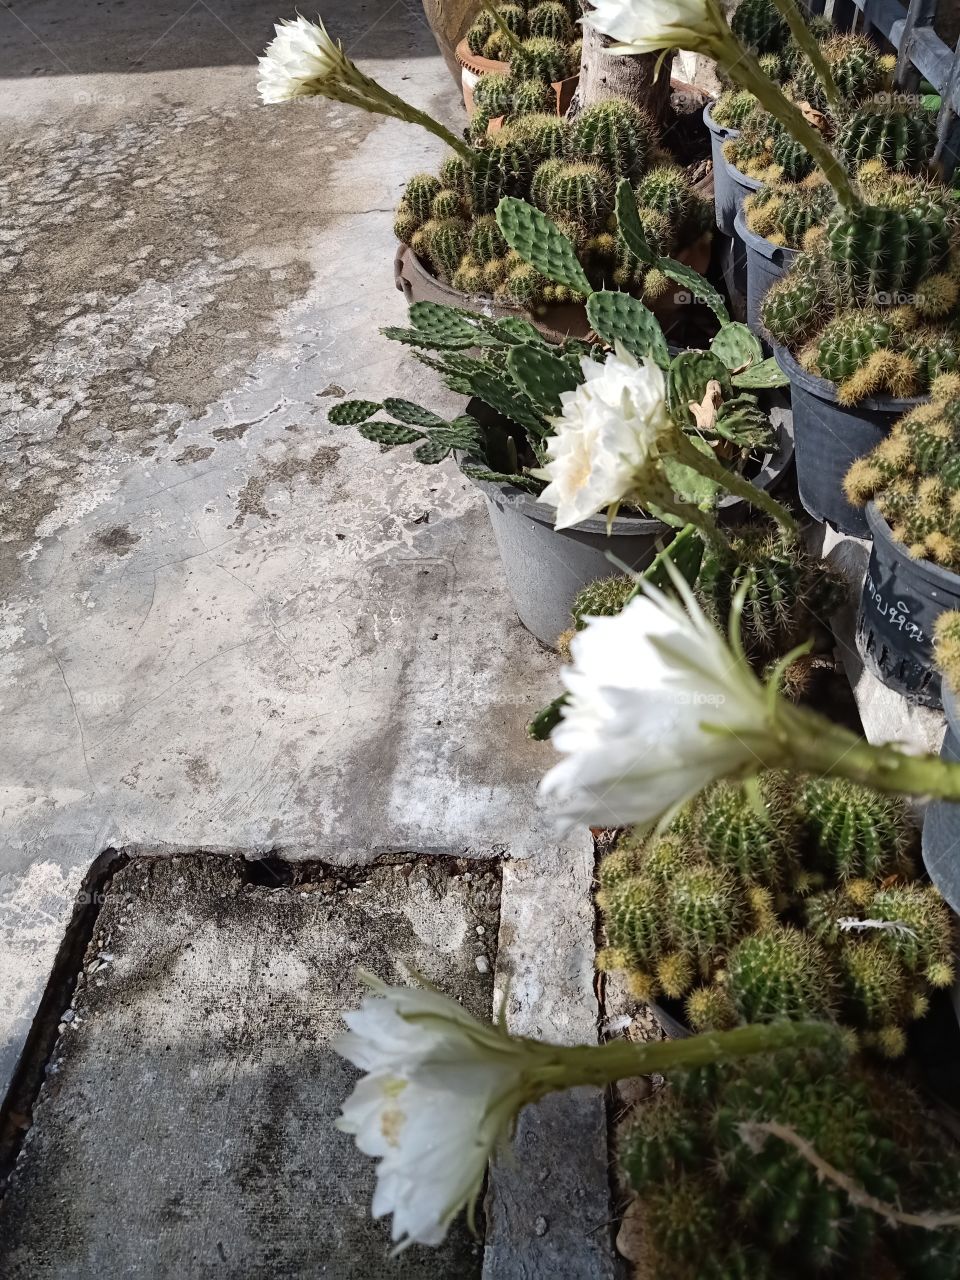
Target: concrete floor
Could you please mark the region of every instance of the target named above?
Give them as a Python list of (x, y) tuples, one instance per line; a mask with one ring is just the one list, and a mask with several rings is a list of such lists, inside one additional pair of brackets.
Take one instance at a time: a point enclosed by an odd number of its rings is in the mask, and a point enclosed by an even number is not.
[[(327, 423), (327, 409), (344, 395), (407, 394), (441, 408), (455, 404), (404, 350), (378, 336), (378, 326), (402, 321), (405, 305), (392, 284), (392, 210), (408, 175), (435, 166), (442, 148), (426, 133), (323, 102), (264, 108), (256, 100), (254, 62), (282, 11), (262, 0), (101, 3), (93, 7), (41, 0), (0, 10), (0, 269), (11, 281), (0, 325), (0, 1093), (14, 1077), (56, 954), (91, 889), (83, 880), (102, 851), (259, 856), (357, 866), (392, 851), (507, 859), (498, 985), (511, 978), (509, 1017), (518, 1030), (576, 1041), (596, 1035), (589, 835), (558, 836), (534, 805), (534, 785), (552, 760), (549, 747), (526, 740), (525, 720), (557, 692), (556, 663), (516, 622), (480, 496), (450, 463), (429, 471)], [(323, 18), (370, 74), (458, 129), (464, 122), (459, 97), (414, 0), (327, 0)], [(554, 1275), (557, 1253), (582, 1275), (602, 1195), (579, 1216), (565, 1214), (562, 1179), (551, 1218), (565, 1227), (525, 1256), (524, 1275)], [(529, 1237), (522, 1158), (492, 1213), (490, 1274), (509, 1275), (518, 1237)], [(605, 1195), (602, 1101), (595, 1097), (585, 1111), (556, 1110), (543, 1122), (560, 1145), (574, 1123), (587, 1124), (582, 1156)], [(527, 1146), (536, 1167), (549, 1158), (535, 1140)]]

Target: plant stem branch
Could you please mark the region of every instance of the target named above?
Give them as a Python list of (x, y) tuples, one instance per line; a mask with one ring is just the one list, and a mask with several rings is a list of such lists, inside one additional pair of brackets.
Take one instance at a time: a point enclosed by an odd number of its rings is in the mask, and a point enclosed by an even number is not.
[(371, 113), (384, 115), (418, 125), (443, 141), (472, 165), (476, 162), (477, 154), (474, 149), (428, 114), (412, 106), (360, 71), (354, 64), (350, 64), (351, 68), (350, 78), (347, 84), (332, 81), (324, 84), (323, 94), (339, 101), (357, 106)]
[(945, 1227), (960, 1227), (960, 1213), (907, 1213), (873, 1196), (852, 1179), (820, 1156), (812, 1144), (788, 1126), (776, 1121), (751, 1121), (738, 1124), (740, 1135), (754, 1152), (761, 1147), (767, 1135), (773, 1136), (788, 1144), (813, 1166), (822, 1180), (826, 1180), (843, 1190), (852, 1203), (877, 1214), (890, 1222), (930, 1230), (939, 1230)]
[(675, 433), (674, 453), (679, 460), (715, 483), (763, 511), (774, 519), (791, 535), (797, 532), (796, 522), (787, 510), (767, 493), (736, 473), (730, 471), (714, 458), (698, 450), (687, 438), (683, 431), (678, 428)]
[(787, 762), (795, 768), (825, 776), (838, 776), (886, 792), (960, 801), (960, 764), (944, 761), (934, 756), (912, 756), (891, 745), (872, 745), (849, 731), (801, 707), (796, 707), (782, 701), (777, 702), (775, 714), (777, 728)]

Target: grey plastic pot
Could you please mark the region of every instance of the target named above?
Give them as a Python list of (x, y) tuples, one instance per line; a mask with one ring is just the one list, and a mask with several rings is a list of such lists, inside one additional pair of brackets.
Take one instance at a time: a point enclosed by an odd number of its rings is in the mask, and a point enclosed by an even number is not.
[(933, 632), (936, 619), (946, 610), (960, 609), (960, 576), (929, 561), (912, 559), (905, 547), (895, 541), (887, 522), (872, 502), (867, 505), (866, 516), (873, 543), (857, 621), (856, 643), (864, 663), (883, 683), (917, 705), (941, 707), (941, 679), (933, 664)]
[(763, 326), (760, 316), (763, 299), (770, 288), (788, 272), (799, 255), (799, 251), (782, 246), (778, 246), (750, 231), (742, 208), (736, 213), (735, 224), (736, 235), (744, 246), (746, 262), (746, 302), (747, 324), (767, 346), (772, 348), (772, 341)]
[(852, 462), (870, 451), (886, 437), (896, 419), (920, 403), (919, 399), (896, 399), (886, 396), (867, 399), (849, 408), (838, 403), (835, 384), (805, 371), (785, 348), (774, 345), (774, 354), (779, 366), (789, 378), (791, 385), (797, 477), (800, 500), (806, 511), (817, 521), (829, 523), (843, 533), (863, 538), (870, 537), (865, 513), (848, 502), (842, 490), (843, 479)]
[(608, 537), (605, 517), (594, 517), (568, 530), (554, 530), (555, 509), (539, 502), (533, 495), (511, 485), (476, 480), (477, 485), (484, 495), (510, 593), (522, 624), (543, 644), (554, 649), (560, 635), (571, 627), (571, 608), (578, 593), (589, 583), (619, 572), (605, 556), (608, 550), (633, 570), (644, 570), (655, 557), (658, 540), (663, 546), (672, 536), (672, 530), (656, 519), (616, 517)]
[[(592, 582), (621, 572), (606, 558), (608, 551), (633, 570), (641, 571), (650, 564), (659, 547), (670, 541), (674, 531), (657, 519), (616, 517), (608, 537), (606, 516), (593, 517), (568, 530), (554, 530), (555, 509), (538, 501), (533, 495), (512, 485), (474, 480), (485, 498), (509, 590), (521, 622), (543, 644), (554, 649), (559, 636), (571, 626), (571, 608), (578, 593)], [(753, 483), (772, 493), (783, 483), (793, 462), (793, 441), (789, 414), (773, 411), (779, 439), (777, 448), (766, 456)], [(724, 524), (735, 524), (752, 510), (745, 501), (728, 495), (720, 504), (719, 515)], [(472, 400), (466, 409), (476, 417), (484, 411)]]
[[(929, 804), (925, 814), (922, 836), (922, 852), (924, 863), (932, 881), (953, 910), (960, 912), (960, 804), (938, 801)], [(943, 705), (947, 722), (947, 731), (940, 754), (942, 759), (953, 762), (960, 762), (960, 704), (948, 686), (943, 687)]]

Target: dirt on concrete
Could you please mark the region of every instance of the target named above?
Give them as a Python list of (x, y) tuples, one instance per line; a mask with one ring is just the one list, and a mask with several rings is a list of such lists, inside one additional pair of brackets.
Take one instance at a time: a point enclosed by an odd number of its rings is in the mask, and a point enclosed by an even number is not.
[(482, 1250), (461, 1222), (437, 1251), (415, 1248), (392, 1260), (387, 1225), (369, 1218), (375, 1166), (332, 1124), (358, 1073), (328, 1047), (342, 1025), (340, 1014), (360, 1001), (359, 966), (398, 982), (416, 970), (479, 1016), (490, 1017), (500, 896), (499, 868), (434, 857), (347, 870), (199, 856), (135, 860), (117, 873), (107, 891), (72, 1003), (62, 1014), (59, 1037), (18, 1165), (0, 1210), (0, 1273), (8, 1280), (127, 1280), (132, 1277), (324, 1276), (344, 1280), (479, 1278)]

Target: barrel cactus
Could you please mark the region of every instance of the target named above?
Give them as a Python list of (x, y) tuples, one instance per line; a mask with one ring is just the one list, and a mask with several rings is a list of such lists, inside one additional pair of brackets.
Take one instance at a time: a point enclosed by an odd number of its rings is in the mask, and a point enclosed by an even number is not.
[(836, 1004), (834, 978), (826, 951), (809, 935), (799, 929), (783, 927), (773, 931), (744, 937), (731, 951), (727, 964), (727, 977), (729, 993), (739, 1016), (746, 1022), (762, 1022), (784, 1018), (797, 1019), (831, 1016)]
[(583, 162), (573, 162), (559, 167), (554, 173), (546, 192), (547, 211), (554, 219), (572, 222), (589, 233), (600, 229), (613, 207), (614, 187), (608, 172), (598, 164)]
[(909, 864), (907, 856), (914, 839), (906, 805), (902, 800), (841, 779), (811, 779), (803, 785), (799, 807), (804, 816), (805, 826), (817, 856), (828, 864), (832, 876), (842, 881), (863, 877), (878, 880), (892, 874), (902, 873)]
[(510, 51), (511, 74), (518, 80), (537, 80), (547, 84), (558, 82), (566, 78), (568, 71), (568, 53), (565, 45), (557, 40), (544, 37), (533, 36), (523, 41), (519, 47)]
[(543, 37), (564, 45), (569, 45), (573, 38), (574, 30), (569, 13), (565, 5), (546, 0), (530, 9), (527, 16), (527, 34), (532, 37)]
[(731, 18), (731, 28), (742, 44), (759, 54), (778, 53), (786, 44), (790, 35), (787, 23), (771, 0), (742, 0)]
[[(848, 106), (854, 106), (880, 92), (887, 82), (889, 71), (883, 56), (869, 39), (855, 35), (834, 35), (822, 43), (821, 48), (843, 101)], [(827, 110), (827, 103), (824, 88), (812, 63), (808, 60), (802, 60), (797, 68), (793, 85), (794, 97), (821, 111)]]
[(849, 165), (855, 168), (871, 160), (878, 160), (890, 171), (918, 174), (924, 171), (930, 163), (936, 143), (934, 116), (915, 105), (886, 100), (876, 101), (871, 100), (852, 112), (843, 124), (836, 137), (837, 148)]
[(641, 177), (648, 165), (656, 142), (655, 126), (647, 113), (626, 100), (613, 98), (600, 101), (582, 112), (574, 122), (571, 145), (572, 153), (583, 160), (599, 163), (616, 181), (623, 178), (633, 181)]

